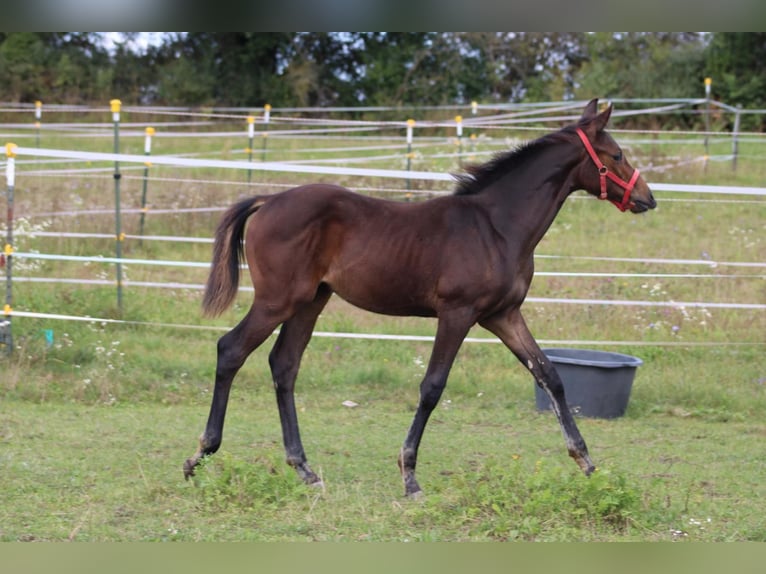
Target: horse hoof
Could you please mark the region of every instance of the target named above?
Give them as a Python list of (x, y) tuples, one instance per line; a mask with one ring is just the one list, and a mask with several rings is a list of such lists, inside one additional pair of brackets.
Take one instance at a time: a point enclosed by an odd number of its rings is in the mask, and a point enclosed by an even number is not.
[(191, 459), (187, 459), (183, 466), (184, 478), (187, 480), (194, 476), (194, 469), (196, 465)]
[(406, 491), (405, 496), (411, 500), (417, 501), (422, 500), (426, 497), (425, 496), (422, 490), (417, 490), (412, 492), (407, 492)]
[(578, 452), (574, 450), (570, 450), (569, 454), (575, 461), (581, 470), (586, 476), (590, 476), (595, 470), (595, 466), (587, 452), (585, 454)]

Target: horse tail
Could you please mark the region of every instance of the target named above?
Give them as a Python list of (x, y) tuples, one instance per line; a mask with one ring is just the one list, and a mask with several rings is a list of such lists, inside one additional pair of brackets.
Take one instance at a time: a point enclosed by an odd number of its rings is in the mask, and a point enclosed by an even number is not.
[(231, 305), (235, 298), (238, 290), (240, 265), (244, 259), (244, 235), (248, 218), (260, 208), (267, 198), (263, 196), (257, 196), (238, 202), (225, 212), (219, 224), (215, 233), (211, 270), (206, 283), (202, 304), (203, 314), (208, 317), (214, 317), (219, 315)]

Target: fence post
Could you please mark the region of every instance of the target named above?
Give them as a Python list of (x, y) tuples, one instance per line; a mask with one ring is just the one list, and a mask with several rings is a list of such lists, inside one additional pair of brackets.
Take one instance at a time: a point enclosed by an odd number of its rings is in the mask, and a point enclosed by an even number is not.
[(732, 146), (732, 170), (736, 171), (737, 164), (738, 148), (738, 138), (740, 129), (740, 125), (742, 105), (740, 104), (736, 104), (737, 110), (735, 114), (735, 119), (733, 131)]
[(458, 163), (462, 166), (462, 132), (463, 134), (462, 127), (463, 129), (462, 122), (462, 116), (458, 115), (455, 117), (456, 127), (456, 131), (458, 151)]
[[(115, 222), (116, 258), (118, 259), (116, 266), (117, 300), (118, 314), (122, 316), (122, 265), (119, 259), (122, 259), (122, 243), (124, 239), (124, 235), (121, 229), (121, 214), (120, 183), (121, 175), (119, 169), (119, 161), (115, 160), (114, 168), (115, 196)], [(114, 153), (119, 155), (119, 128), (121, 101), (117, 99), (112, 99), (110, 103), (114, 127)]]
[[(246, 150), (248, 154), (248, 161), (252, 162), (253, 149), (254, 133), (254, 127), (255, 117), (249, 114), (246, 119), (248, 128), (248, 146)], [(251, 183), (252, 170), (248, 168), (247, 180), (249, 185), (250, 181)]]
[(705, 155), (705, 169), (709, 158), (709, 134), (711, 127), (710, 128), (711, 105), (711, 92), (712, 78), (707, 77), (704, 79), (706, 104), (705, 119), (705, 135), (704, 139)]
[[(413, 157), (412, 149), (413, 137), (413, 129), (416, 122), (411, 118), (406, 121), (406, 132), (407, 152), (406, 156), (407, 160), (407, 171), (411, 171), (411, 165)], [(406, 184), (408, 192), (411, 188), (411, 181), (408, 176)]]
[(35, 101), (35, 113), (36, 143), (36, 147), (39, 148), (40, 146), (40, 138), (41, 118), (41, 114), (42, 102), (38, 100), (39, 101)]
[[(151, 162), (147, 160), (144, 167), (141, 205), (140, 228), (139, 234), (143, 237), (145, 222), (147, 193), (149, 168), (152, 166)], [(145, 130), (145, 156), (150, 156), (151, 152), (151, 139), (155, 132), (154, 127), (147, 127)]]
[(262, 134), (262, 162), (266, 162), (266, 152), (268, 136), (268, 129), (270, 118), (271, 104), (264, 104), (264, 114), (263, 119), (265, 126), (265, 130)]
[(13, 349), (11, 328), (12, 300), (12, 273), (14, 198), (16, 145), (8, 142), (5, 147), (5, 151), (7, 158), (6, 168), (7, 188), (7, 220), (6, 241), (1, 255), (6, 268), (6, 289), (5, 302), (3, 308), (3, 317), (0, 321), (0, 347), (5, 347), (6, 353), (9, 357)]
[[(476, 133), (471, 133), (469, 137), (471, 144), (471, 154), (475, 154), (470, 156), (469, 157), (469, 161), (473, 162), (475, 159), (476, 147), (477, 137)], [(471, 107), (472, 115), (478, 115), (478, 102), (474, 100), (471, 103)]]

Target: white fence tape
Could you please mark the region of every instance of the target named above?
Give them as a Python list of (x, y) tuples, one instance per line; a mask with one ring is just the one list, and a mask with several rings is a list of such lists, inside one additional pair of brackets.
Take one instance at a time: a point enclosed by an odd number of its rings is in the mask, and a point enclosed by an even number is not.
[[(173, 260), (154, 260), (106, 257), (100, 255), (92, 256), (75, 256), (59, 254), (46, 254), (27, 252), (17, 252), (13, 255), (18, 258), (107, 263), (114, 263), (176, 266), (181, 267), (209, 267), (210, 262), (196, 262)], [(693, 265), (702, 265), (714, 268), (721, 266), (756, 268), (766, 268), (766, 262), (724, 262), (707, 260), (659, 259), (549, 255), (535, 255), (535, 258), (596, 260), (606, 262), (621, 262)], [(764, 275), (687, 274), (651, 273), (593, 272), (566, 272), (536, 271), (535, 276), (607, 277), (633, 277), (698, 278), (702, 277), (717, 278), (764, 278)], [(188, 237), (158, 236), (143, 236), (132, 235), (127, 237), (138, 239), (153, 239), (169, 241), (204, 243), (212, 243), (212, 239)], [(33, 232), (28, 235), (64, 237), (92, 237), (114, 239), (112, 234), (91, 234), (44, 232)]]
[[(201, 167), (302, 173), (357, 176), (364, 177), (379, 177), (441, 181), (454, 181), (453, 176), (447, 173), (442, 173), (400, 170), (381, 170), (358, 168), (342, 168), (325, 166), (299, 165), (276, 162), (258, 162), (223, 160), (199, 159), (163, 156), (151, 156), (151, 164), (187, 167)], [(143, 163), (147, 160), (145, 155), (104, 153), (98, 152), (83, 152), (19, 147), (15, 149), (18, 155), (23, 155), (69, 159), (80, 159), (88, 161), (99, 161), (137, 163)]]
[(700, 265), (715, 268), (719, 266), (745, 267), (752, 268), (766, 268), (766, 262), (737, 262), (719, 261), (704, 259), (679, 259), (657, 258), (639, 258), (617, 257), (594, 256), (559, 255), (543, 254), (536, 254), (534, 258), (547, 259), (567, 259), (597, 261), (640, 263), (652, 264), (675, 265)]
[[(152, 156), (151, 160), (152, 164), (186, 167), (199, 167), (297, 173), (307, 173), (321, 175), (340, 175), (364, 177), (373, 177), (454, 182), (454, 176), (448, 173), (419, 171), (375, 169), (296, 164), (280, 162), (257, 162), (226, 160), (201, 159), (167, 156)], [(36, 148), (16, 147), (17, 156), (30, 156), (97, 161), (133, 163), (145, 164), (146, 155), (105, 153), (99, 152), (85, 152)], [(667, 183), (649, 183), (653, 190), (659, 191), (766, 196), (766, 188), (734, 186), (716, 186)]]
[(762, 188), (735, 186), (715, 186), (694, 184), (694, 185), (670, 183), (650, 183), (649, 185), (653, 191), (700, 193), (725, 194), (738, 194), (743, 195), (766, 196), (766, 188)]
[[(528, 296), (524, 301), (528, 303), (621, 306), (666, 307), (677, 309), (688, 308), (755, 310), (766, 310), (766, 304), (756, 303), (678, 301), (623, 300), (603, 299), (569, 298), (553, 298)], [(111, 263), (119, 261), (124, 265), (130, 265), (130, 260), (111, 258), (95, 258), (72, 256), (67, 256), (63, 260), (85, 261)], [(201, 289), (202, 285), (184, 284), (142, 283), (133, 282), (134, 285), (191, 289)], [(133, 260), (134, 262), (161, 265), (169, 262), (142, 260)], [(48, 280), (44, 278), (34, 278), (33, 282), (62, 282), (59, 280)], [(253, 287), (240, 287), (239, 291), (252, 291)], [(194, 267), (207, 267), (210, 265), (196, 263)], [(101, 283), (100, 280), (98, 284), (114, 285), (114, 281)], [(121, 283), (126, 286), (132, 285), (128, 280)], [(180, 262), (173, 262), (178, 266), (182, 266)], [(14, 278), (18, 281), (25, 281), (21, 278)], [(49, 257), (40, 257), (44, 259), (49, 259)], [(78, 281), (83, 284), (87, 281)]]
[(185, 267), (210, 268), (210, 263), (167, 260), (132, 259), (112, 257), (92, 256), (82, 256), (18, 252), (13, 254), (14, 257), (32, 259), (85, 262), (108, 263), (119, 263), (123, 265), (151, 265), (164, 266)]
[[(766, 345), (764, 341), (740, 342), (680, 341), (682, 340), (668, 341), (592, 340), (552, 339), (536, 339), (540, 345), (561, 346), (579, 345), (590, 346), (654, 346), (709, 347), (744, 346), (761, 346)], [(14, 312), (15, 316), (37, 319), (72, 321), (85, 322), (99, 324), (113, 324), (136, 325), (151, 327), (182, 329), (224, 332), (230, 330), (230, 327), (197, 325), (170, 323), (158, 323), (66, 315), (29, 312), (20, 312)], [(315, 331), (311, 336), (321, 338), (334, 338), (368, 340), (380, 340), (410, 342), (421, 342), (434, 343), (434, 337), (429, 335), (334, 332)], [(470, 343), (487, 343), (496, 344), (501, 343), (500, 339), (479, 337), (466, 337), (463, 342)], [(278, 334), (280, 330), (276, 330), (273, 334)]]
[(579, 299), (575, 298), (559, 298), (527, 297), (524, 302), (588, 305), (627, 306), (667, 307), (678, 308), (704, 308), (737, 309), (766, 310), (766, 304), (752, 303), (696, 302), (660, 301), (634, 300)]

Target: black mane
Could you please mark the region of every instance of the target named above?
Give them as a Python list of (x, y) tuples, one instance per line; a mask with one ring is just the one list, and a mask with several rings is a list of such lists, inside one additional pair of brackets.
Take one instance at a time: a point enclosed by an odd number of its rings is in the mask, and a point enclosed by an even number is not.
[(530, 156), (537, 153), (546, 146), (568, 140), (565, 134), (569, 134), (572, 130), (567, 127), (559, 131), (545, 135), (537, 139), (523, 143), (509, 151), (498, 153), (490, 160), (483, 164), (468, 165), (464, 167), (465, 173), (453, 174), (457, 184), (454, 195), (472, 195), (477, 194), (504, 175), (529, 161)]

